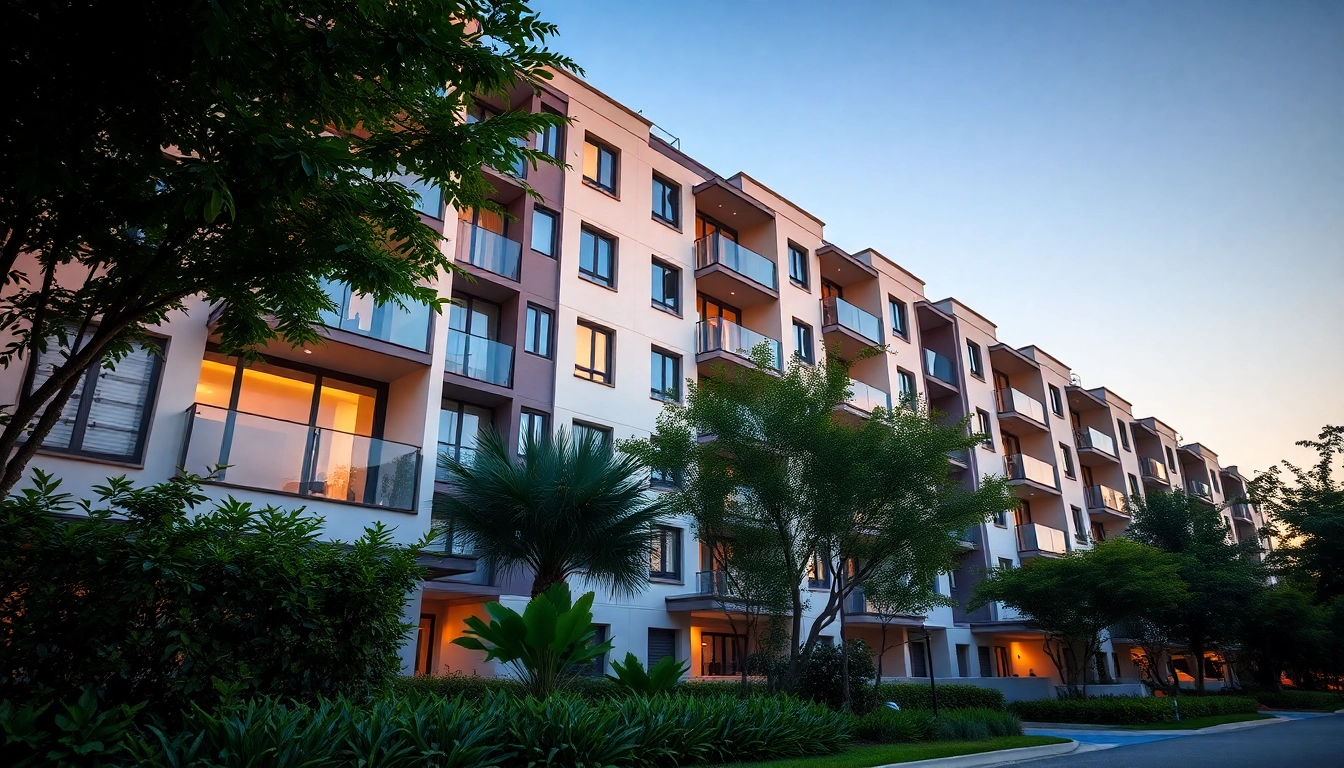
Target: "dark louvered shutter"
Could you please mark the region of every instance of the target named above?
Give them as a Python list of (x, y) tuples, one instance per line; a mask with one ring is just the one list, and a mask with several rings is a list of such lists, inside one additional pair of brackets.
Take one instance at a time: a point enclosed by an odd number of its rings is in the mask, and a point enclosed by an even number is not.
[(648, 647), (647, 666), (652, 667), (665, 658), (675, 656), (676, 631), (671, 629), (649, 628), (648, 633)]
[(985, 646), (977, 646), (978, 653), (979, 673), (980, 677), (992, 677), (992, 670), (991, 655), (989, 647)]

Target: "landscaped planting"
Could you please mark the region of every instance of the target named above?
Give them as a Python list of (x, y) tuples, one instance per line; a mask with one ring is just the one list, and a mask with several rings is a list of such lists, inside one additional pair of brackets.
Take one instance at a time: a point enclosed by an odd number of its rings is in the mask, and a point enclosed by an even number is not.
[(1254, 698), (1233, 696), (1171, 697), (1101, 697), (1086, 699), (1061, 699), (1014, 702), (1008, 706), (1010, 711), (1026, 721), (1124, 725), (1176, 722), (1178, 708), (1180, 719), (1187, 719), (1256, 712), (1259, 706)]
[(1344, 708), (1344, 693), (1317, 691), (1283, 690), (1281, 691), (1261, 691), (1254, 694), (1255, 699), (1265, 707), (1273, 709), (1304, 710), (1333, 710)]
[[(975, 708), (1001, 710), (1005, 709), (1005, 698), (1002, 692), (993, 689), (961, 684), (937, 685), (938, 710), (950, 710)], [(878, 697), (881, 702), (894, 702), (904, 709), (932, 709), (932, 697), (929, 685), (924, 683), (882, 683), (877, 688)]]
[(911, 743), (929, 741), (982, 741), (994, 738), (1022, 735), (1021, 721), (1016, 715), (1000, 710), (979, 708), (943, 711), (935, 719), (931, 711), (914, 709), (897, 711), (883, 707), (854, 718), (854, 734), (859, 740), (880, 743)]

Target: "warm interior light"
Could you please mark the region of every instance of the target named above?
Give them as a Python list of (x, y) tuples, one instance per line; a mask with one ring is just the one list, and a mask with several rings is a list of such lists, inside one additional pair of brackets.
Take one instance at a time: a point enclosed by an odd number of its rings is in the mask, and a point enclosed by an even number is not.
[(306, 349), (306, 348), (303, 350), (305, 354), (312, 354), (312, 352), (310, 349)]

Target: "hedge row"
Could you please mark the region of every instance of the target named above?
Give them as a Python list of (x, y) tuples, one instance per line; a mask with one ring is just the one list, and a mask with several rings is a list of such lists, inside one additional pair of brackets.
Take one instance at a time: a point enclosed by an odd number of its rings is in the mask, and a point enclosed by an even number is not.
[(1344, 693), (1320, 691), (1284, 690), (1280, 691), (1258, 691), (1254, 693), (1255, 699), (1264, 706), (1272, 709), (1333, 710), (1344, 708)]
[[(1005, 695), (998, 690), (963, 684), (937, 685), (939, 710), (976, 709), (1005, 710)], [(883, 702), (894, 702), (904, 709), (932, 710), (932, 697), (929, 685), (921, 683), (884, 683), (878, 686), (878, 697)]]
[(1254, 698), (1231, 696), (1171, 698), (1161, 697), (1101, 697), (1085, 699), (1056, 699), (1014, 702), (1008, 705), (1009, 710), (1025, 721), (1122, 725), (1134, 725), (1177, 721), (1177, 706), (1182, 720), (1221, 715), (1251, 713), (1258, 711), (1258, 703)]
[(1017, 736), (1023, 733), (1020, 719), (1016, 715), (1000, 710), (980, 708), (963, 709), (944, 712), (935, 720), (930, 710), (908, 709), (897, 711), (882, 707), (865, 715), (854, 718), (853, 730), (856, 737), (865, 741), (880, 743), (909, 743), (936, 740), (964, 740), (979, 741), (1005, 736)]
[(395, 697), (368, 702), (348, 699), (324, 700), (314, 706), (259, 700), (210, 714), (197, 708), (172, 735), (134, 727), (118, 716), (115, 730), (97, 713), (83, 713), (74, 734), (60, 716), (43, 730), (43, 713), (27, 708), (16, 712), (3, 706), (6, 765), (34, 766), (51, 764), (53, 751), (64, 749), (72, 738), (86, 738), (90, 721), (100, 724), (97, 741), (81, 743), (76, 763), (109, 766), (186, 766), (302, 765), (306, 768), (352, 768), (377, 765), (387, 768), (467, 768), (541, 766), (599, 766), (647, 768), (823, 755), (841, 751), (852, 739), (848, 718), (825, 707), (784, 697), (720, 698), (661, 697), (594, 700), (573, 695), (556, 695), (544, 701), (489, 692), (480, 703), (431, 695)]

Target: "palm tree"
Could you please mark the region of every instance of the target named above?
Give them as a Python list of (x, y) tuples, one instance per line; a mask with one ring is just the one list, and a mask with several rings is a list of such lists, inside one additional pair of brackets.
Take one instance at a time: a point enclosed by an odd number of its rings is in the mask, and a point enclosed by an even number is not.
[(637, 458), (612, 451), (608, 443), (592, 433), (573, 439), (563, 429), (553, 436), (525, 443), (523, 457), (516, 457), (508, 441), (492, 429), (480, 439), (473, 457), (465, 463), (443, 454), (438, 461), (453, 489), (448, 494), (436, 494), (433, 506), (436, 527), (466, 537), (490, 566), (506, 571), (526, 567), (535, 572), (531, 592), (533, 597), (579, 573), (619, 595), (630, 596), (645, 589), (649, 572), (648, 555), (654, 528), (664, 512), (664, 502), (645, 493), (646, 470)]

